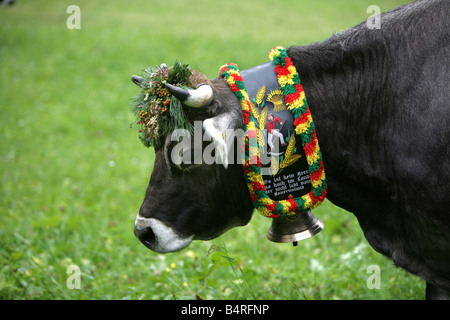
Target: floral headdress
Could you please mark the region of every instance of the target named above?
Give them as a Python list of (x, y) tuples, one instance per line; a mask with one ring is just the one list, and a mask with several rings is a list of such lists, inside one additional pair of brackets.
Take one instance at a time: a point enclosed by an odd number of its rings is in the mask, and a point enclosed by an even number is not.
[(149, 67), (145, 69), (142, 78), (134, 76), (133, 79), (142, 89), (139, 95), (135, 97), (131, 110), (137, 116), (136, 124), (140, 126), (139, 134), (139, 138), (146, 147), (157, 147), (161, 146), (163, 137), (176, 129), (186, 129), (192, 132), (192, 125), (188, 119), (185, 108), (179, 100), (170, 94), (165, 85), (168, 83), (183, 88), (190, 89), (189, 82), (189, 78), (192, 73), (188, 65), (175, 62), (174, 66), (169, 69), (165, 63), (158, 66)]

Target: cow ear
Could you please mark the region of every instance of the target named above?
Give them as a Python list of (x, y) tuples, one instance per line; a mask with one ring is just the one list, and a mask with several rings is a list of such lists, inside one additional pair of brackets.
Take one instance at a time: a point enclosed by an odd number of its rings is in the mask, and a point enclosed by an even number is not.
[(236, 124), (233, 115), (230, 113), (225, 113), (214, 117), (207, 119), (203, 121), (203, 128), (207, 136), (211, 138), (215, 145), (216, 154), (216, 158), (226, 169), (228, 166), (228, 148), (233, 146), (227, 146), (226, 140), (225, 138), (227, 129), (236, 129)]

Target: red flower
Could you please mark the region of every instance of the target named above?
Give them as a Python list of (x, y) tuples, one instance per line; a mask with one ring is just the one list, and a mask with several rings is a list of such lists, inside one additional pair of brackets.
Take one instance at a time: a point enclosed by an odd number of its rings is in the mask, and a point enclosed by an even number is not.
[(244, 112), (243, 115), (244, 120), (244, 124), (247, 125), (250, 121), (250, 114), (246, 112)]
[(309, 192), (310, 199), (311, 198), (313, 206), (314, 205), (316, 205), (316, 203), (317, 203), (319, 199), (315, 197), (312, 190)]
[(285, 68), (287, 68), (293, 65), (293, 63), (291, 59), (289, 58), (285, 58)]
[(313, 154), (317, 144), (317, 139), (314, 139), (314, 136), (313, 139), (309, 142), (304, 145), (304, 149), (305, 153), (307, 156), (311, 156)]
[(294, 126), (297, 127), (297, 126), (306, 122), (307, 122), (308, 118), (308, 117), (310, 114), (310, 112), (308, 108), (305, 113), (304, 113), (299, 117), (297, 117), (294, 121)]
[(296, 203), (294, 199), (290, 198), (286, 201), (288, 201), (290, 205), (290, 209), (288, 209), (292, 212), (295, 212), (298, 208), (298, 204)]
[(304, 90), (301, 84), (302, 83), (299, 83), (294, 85), (295, 86), (296, 92), (300, 93), (299, 94), (303, 92)]
[(263, 184), (261, 184), (257, 182), (252, 182), (253, 189), (254, 191), (259, 190), (265, 191), (266, 189), (265, 190), (265, 185)]
[(296, 93), (291, 93), (286, 95), (285, 97), (285, 101), (290, 104), (291, 104), (296, 100), (298, 99), (300, 95), (299, 92), (294, 92)]
[(282, 65), (278, 65), (273, 69), (275, 69), (275, 73), (276, 72), (278, 77), (280, 76), (284, 76), (289, 75), (292, 73), (287, 69), (286, 65), (285, 67), (280, 66)]
[(230, 69), (235, 69), (233, 68), (237, 69), (238, 67), (237, 65), (232, 63), (229, 63), (221, 67), (220, 72), (221, 73), (228, 71)]
[(320, 180), (321, 177), (323, 172), (323, 166), (321, 162), (321, 168), (317, 171), (310, 173), (311, 180), (314, 181)]
[(276, 207), (277, 207), (277, 203), (274, 201), (271, 202), (273, 203), (266, 205), (266, 207), (267, 209), (272, 212), (275, 211)]
[(235, 73), (231, 74), (231, 75), (235, 82), (236, 81), (243, 81), (243, 79), (239, 73)]
[(232, 92), (236, 92), (240, 90), (236, 84), (234, 83), (230, 85), (230, 88)]

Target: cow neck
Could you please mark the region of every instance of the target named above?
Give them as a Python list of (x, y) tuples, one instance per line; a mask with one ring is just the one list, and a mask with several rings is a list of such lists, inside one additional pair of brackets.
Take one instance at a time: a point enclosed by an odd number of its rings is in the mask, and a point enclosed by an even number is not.
[(302, 213), (306, 212), (322, 203), (326, 196), (327, 188), (324, 167), (312, 117), (308, 106), (303, 88), (300, 82), (300, 78), (292, 61), (282, 47), (276, 47), (269, 51), (269, 57), (273, 64), (279, 86), (288, 109), (294, 117), (295, 137), (301, 139), (304, 153), (307, 163), (311, 184), (311, 190), (304, 195), (295, 197), (289, 194), (286, 199), (274, 200), (268, 195), (264, 180), (261, 173), (260, 148), (260, 132), (257, 127), (257, 121), (252, 111), (252, 103), (245, 87), (244, 81), (236, 64), (227, 64), (221, 67), (220, 74), (238, 99), (243, 111), (245, 138), (245, 147), (243, 168), (251, 198), (256, 209), (264, 216), (274, 218)]

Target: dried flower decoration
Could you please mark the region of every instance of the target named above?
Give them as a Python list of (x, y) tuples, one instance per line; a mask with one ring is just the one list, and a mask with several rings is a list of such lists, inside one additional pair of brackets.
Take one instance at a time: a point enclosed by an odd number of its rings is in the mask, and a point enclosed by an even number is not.
[(192, 125), (189, 121), (187, 115), (187, 110), (178, 99), (172, 96), (166, 88), (165, 84), (167, 83), (188, 89), (192, 89), (189, 85), (189, 78), (192, 73), (187, 64), (184, 65), (176, 61), (174, 66), (169, 69), (165, 63), (158, 66), (149, 67), (144, 70), (142, 78), (138, 85), (142, 88), (140, 94), (134, 98), (133, 104), (131, 110), (136, 116), (136, 124), (140, 126), (139, 133), (139, 138), (146, 147), (157, 147), (161, 146), (163, 137), (177, 129), (186, 129), (192, 132)]

